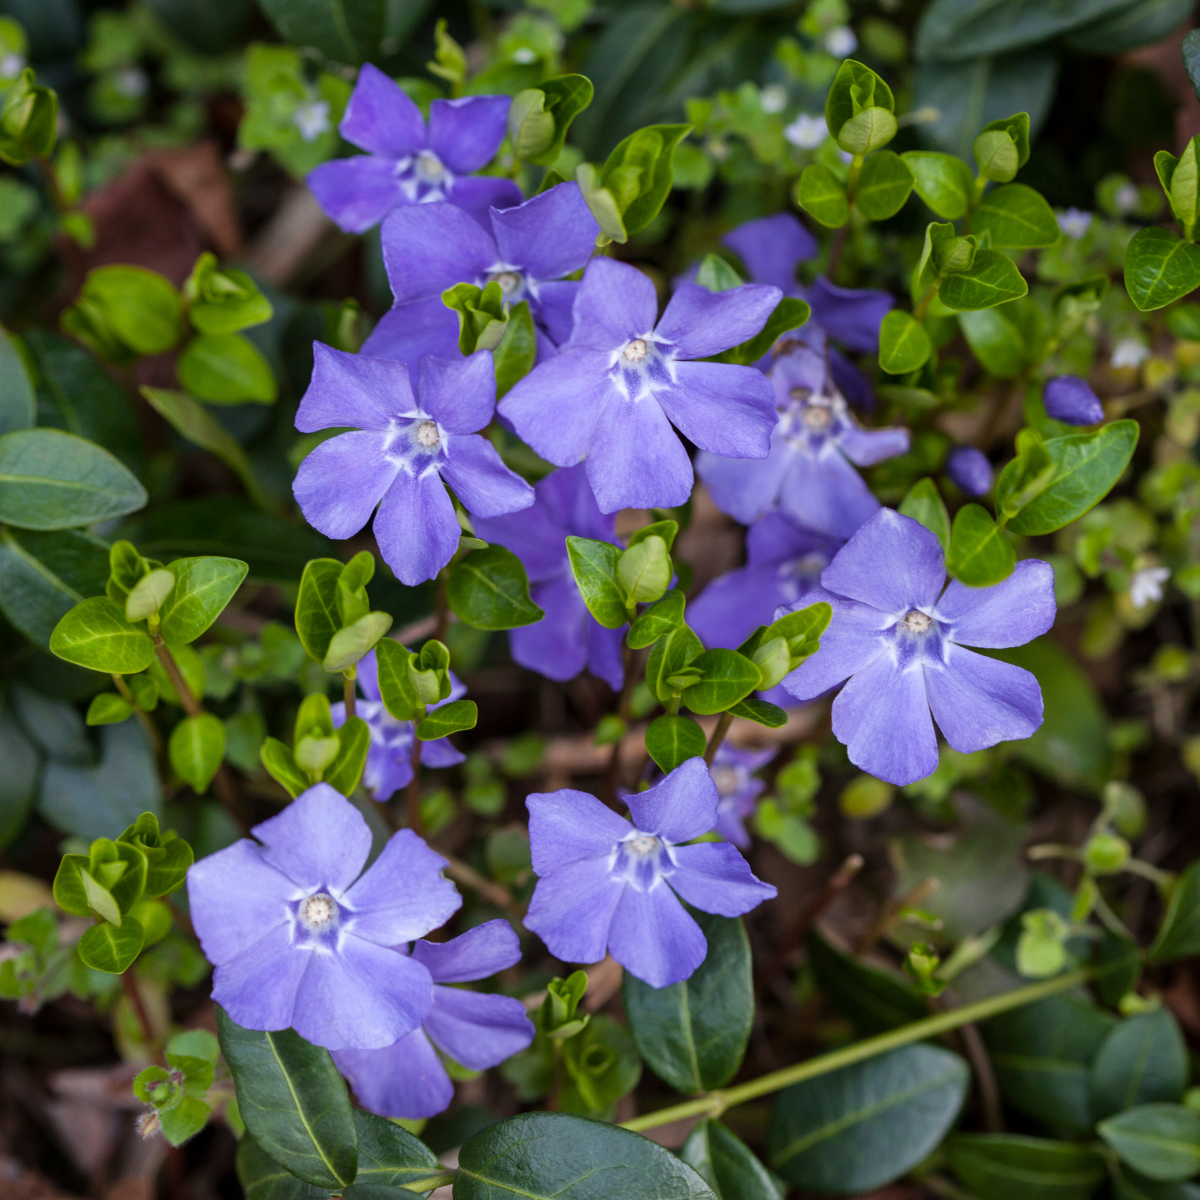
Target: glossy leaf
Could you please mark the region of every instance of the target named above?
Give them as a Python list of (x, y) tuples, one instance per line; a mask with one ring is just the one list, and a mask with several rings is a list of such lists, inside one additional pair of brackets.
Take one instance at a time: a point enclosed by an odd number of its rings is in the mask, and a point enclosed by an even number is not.
[(53, 653), (69, 662), (95, 670), (120, 674), (133, 674), (146, 669), (155, 658), (153, 644), (144, 627), (127, 622), (122, 611), (105, 596), (96, 596), (83, 601), (72, 608), (57, 624), (50, 639), (50, 647)]
[(915, 191), (935, 214), (945, 220), (957, 220), (966, 215), (974, 195), (974, 181), (969, 166), (955, 155), (929, 151), (911, 151), (901, 155), (913, 177)]
[(180, 382), (189, 393), (210, 403), (233, 404), (249, 402), (267, 404), (274, 402), (279, 392), (273, 373), (263, 354), (245, 337), (237, 333), (198, 334), (192, 338), (178, 359), (177, 368)]
[(966, 504), (956, 513), (952, 528), (946, 569), (951, 576), (972, 587), (986, 587), (1003, 581), (1012, 573), (1016, 560), (1012, 544), (985, 509), (979, 504)]
[(628, 621), (624, 591), (617, 579), (617, 563), (621, 553), (620, 548), (609, 543), (568, 535), (566, 542), (571, 567), (585, 605), (597, 622), (606, 628), (617, 629)]
[(1156, 310), (1200, 287), (1200, 247), (1185, 241), (1162, 227), (1150, 226), (1137, 231), (1127, 247), (1124, 264), (1126, 288), (1136, 307), (1142, 311)]
[(107, 546), (89, 533), (76, 530), (40, 532), (5, 526), (0, 531), (0, 609), (11, 624), (31, 640), (43, 646), (47, 646), (55, 626), (75, 604), (87, 598), (104, 594), (108, 573)]
[(691, 914), (703, 931), (709, 947), (704, 961), (688, 980), (662, 988), (653, 988), (625, 972), (621, 989), (631, 1032), (645, 1061), (658, 1076), (677, 1090), (693, 1094), (726, 1085), (740, 1067), (747, 1046), (754, 1015), (754, 994), (749, 942), (741, 921), (692, 910)]
[(933, 344), (923, 326), (908, 313), (894, 308), (883, 319), (879, 334), (879, 364), (881, 369), (891, 375), (901, 375), (916, 370), (925, 363), (933, 352)]
[(645, 737), (646, 751), (663, 773), (668, 773), (689, 758), (703, 755), (706, 748), (706, 737), (699, 725), (691, 717), (665, 714), (658, 717), (647, 727)]
[(172, 768), (198, 795), (206, 792), (223, 759), (225, 750), (225, 728), (223, 722), (213, 714), (205, 712), (180, 721), (172, 731), (168, 744), (169, 756)]
[(1095, 1116), (1103, 1118), (1140, 1104), (1179, 1101), (1188, 1083), (1189, 1071), (1187, 1048), (1177, 1022), (1168, 1008), (1160, 1009), (1127, 1017), (1105, 1039), (1092, 1065), (1091, 1085)]
[(887, 83), (878, 75), (863, 64), (852, 59), (845, 59), (841, 64), (827, 94), (825, 110), (826, 123), (831, 135), (836, 139), (846, 123), (865, 108), (877, 106), (894, 113), (894, 97)]
[(248, 572), (247, 563), (235, 559), (208, 556), (174, 560), (169, 568), (175, 577), (175, 585), (163, 604), (159, 614), (163, 639), (171, 645), (186, 644), (194, 641), (209, 628), (232, 599)]
[(755, 722), (769, 728), (781, 728), (787, 723), (788, 717), (787, 711), (774, 704), (751, 697), (747, 697), (728, 710), (736, 716)]
[(1030, 352), (1022, 331), (1008, 316), (1006, 306), (961, 313), (958, 317), (959, 324), (973, 353), (989, 373), (999, 378), (1007, 379), (1015, 377), (1027, 364)]
[(527, 375), (534, 365), (537, 351), (536, 336), (528, 301), (523, 300), (509, 310), (508, 319), (502, 338), (493, 353), (497, 400), (503, 397), (517, 381)]
[(0, 436), (12, 431), (33, 427), (36, 419), (36, 401), (34, 388), (23, 360), (8, 332), (0, 326)]
[(749, 659), (733, 650), (718, 648), (700, 654), (688, 664), (691, 669), (700, 673), (700, 680), (683, 690), (683, 702), (691, 711), (703, 715), (710, 715), (724, 711), (748, 696), (760, 685), (761, 677), (758, 667)]
[(965, 272), (948, 275), (941, 284), (938, 297), (947, 307), (956, 311), (969, 311), (989, 308), (1023, 296), (1027, 293), (1028, 287), (1015, 263), (1004, 255), (996, 251), (981, 249), (976, 251), (970, 269)]
[(937, 537), (944, 554), (949, 552), (951, 531), (950, 518), (944, 502), (933, 479), (926, 477), (913, 484), (897, 509), (901, 514), (917, 521)]
[(108, 974), (121, 975), (135, 960), (143, 947), (144, 933), (141, 925), (131, 917), (126, 917), (118, 927), (105, 921), (94, 925), (85, 930), (78, 943), (79, 958), (88, 967)]
[(342, 574), (343, 564), (337, 560), (324, 558), (308, 561), (301, 577), (295, 612), (295, 625), (297, 634), (308, 655), (318, 662), (323, 662), (329, 650), (330, 642), (342, 625), (337, 603), (338, 582)]
[(839, 228), (848, 223), (850, 216), (850, 206), (845, 187), (831, 169), (821, 163), (811, 163), (802, 173), (797, 190), (797, 203), (817, 221), (828, 228)]
[(897, 974), (879, 968), (836, 949), (818, 932), (814, 931), (807, 940), (808, 956), (819, 986), (837, 1011), (850, 1019), (862, 1033), (871, 1034), (883, 1032), (922, 1018), (928, 1013), (928, 1004), (907, 979)]
[(893, 216), (903, 207), (914, 187), (914, 177), (904, 158), (888, 150), (880, 150), (867, 158), (860, 173), (855, 193), (854, 205), (863, 216), (872, 221), (883, 221)]
[(974, 234), (990, 233), (993, 247), (997, 249), (1025, 249), (1053, 246), (1059, 239), (1061, 234), (1055, 215), (1044, 198), (1032, 188), (1020, 183), (1010, 183), (988, 192), (971, 217), (971, 229)]
[(963, 1183), (981, 1200), (1007, 1200), (1019, 1194), (1024, 1200), (1087, 1200), (1103, 1181), (1107, 1174), (1103, 1157), (1089, 1146), (1013, 1134), (954, 1135), (947, 1143), (949, 1161)]
[(680, 1159), (695, 1169), (712, 1189), (718, 1200), (778, 1200), (779, 1194), (771, 1175), (750, 1149), (719, 1120), (704, 1118), (694, 1128), (679, 1152)]
[(1200, 860), (1189, 865), (1171, 886), (1167, 909), (1156, 937), (1147, 954), (1148, 960), (1157, 964), (1200, 954)]
[(475, 702), (468, 700), (457, 700), (432, 710), (428, 714), (416, 727), (416, 735), (419, 740), (426, 741), (445, 737), (451, 734), (476, 727), (478, 712)]
[(262, 743), (259, 753), (263, 767), (294, 798), (310, 786), (310, 782), (306, 775), (297, 765), (292, 751), (278, 739), (267, 737)]
[(630, 235), (640, 232), (658, 215), (671, 189), (673, 178), (673, 158), (676, 147), (692, 128), (687, 125), (645, 125), (624, 139), (612, 150), (599, 173), (599, 185), (609, 191), (616, 202), (626, 233)]
[(654, 643), (646, 667), (646, 682), (652, 693), (665, 704), (676, 693), (677, 688), (668, 681), (689, 669), (693, 661), (704, 652), (703, 644), (694, 632), (684, 624)]
[[(575, 117), (590, 106), (594, 93), (592, 81), (581, 74), (564, 74), (544, 81), (536, 87), (544, 99), (539, 109), (551, 118), (552, 133), (542, 146), (531, 153), (518, 152), (526, 160), (542, 166), (551, 166), (561, 153), (570, 126)], [(510, 115), (510, 131), (512, 127), (512, 119)]]
[(678, 589), (672, 589), (658, 602), (641, 614), (631, 625), (626, 638), (627, 645), (634, 649), (641, 649), (651, 645), (658, 639), (681, 625), (684, 621), (685, 605), (684, 593)]
[(376, 646), (376, 657), (379, 686), (384, 704), (390, 714), (400, 720), (421, 719), (425, 714), (426, 704), (418, 692), (413, 674), (415, 667), (412, 662), (414, 656), (408, 649), (392, 639), (385, 638)]
[(1137, 1106), (1099, 1123), (1097, 1131), (1110, 1148), (1127, 1164), (1141, 1174), (1158, 1181), (1178, 1181), (1190, 1178), (1200, 1171), (1200, 1114), (1180, 1104), (1154, 1103)]
[(529, 598), (529, 582), (523, 564), (511, 551), (500, 545), (490, 545), (486, 548), (471, 551), (450, 569), (446, 584), (447, 600), (452, 611), (464, 622), (476, 628), (488, 630), (503, 630), (532, 624), (541, 620), (545, 613)]
[(239, 1142), (236, 1158), (237, 1176), (246, 1200), (326, 1200), (330, 1195), (329, 1190), (306, 1183), (278, 1163), (259, 1146), (251, 1134), (245, 1133)]

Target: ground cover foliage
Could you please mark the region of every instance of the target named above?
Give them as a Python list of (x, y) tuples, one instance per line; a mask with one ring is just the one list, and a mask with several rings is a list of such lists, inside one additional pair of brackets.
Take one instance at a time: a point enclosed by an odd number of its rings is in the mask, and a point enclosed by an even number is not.
[(754, 1200), (807, 1196), (1193, 1200), (1200, 1191), (1200, 977), (1198, 626), (1200, 619), (1200, 99), (1200, 44), (1190, 0), (613, 3), (567, 0), (430, 5), (427, 0), (148, 0), (130, 6), (0, 0), (0, 1172), (15, 1196), (275, 1200), (622, 1196)]

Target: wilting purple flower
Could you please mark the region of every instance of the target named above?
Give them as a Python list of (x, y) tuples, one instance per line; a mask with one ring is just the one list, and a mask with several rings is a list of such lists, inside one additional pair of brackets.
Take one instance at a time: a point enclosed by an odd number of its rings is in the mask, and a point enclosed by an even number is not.
[(946, 463), (946, 473), (958, 488), (967, 495), (977, 497), (985, 495), (992, 486), (992, 466), (984, 453), (978, 449), (970, 446), (961, 445), (954, 448), (948, 456)]
[[(362, 779), (363, 784), (377, 801), (384, 802), (411, 781), (413, 775), (411, 757), (414, 734), (413, 722), (399, 720), (389, 713), (383, 703), (377, 677), (376, 651), (372, 649), (357, 665), (357, 685), (364, 698), (356, 702), (356, 715), (367, 724), (370, 734), (370, 743)], [(455, 748), (447, 737), (423, 742), (420, 759), (422, 765), (432, 768), (449, 767), (465, 761), (465, 756)], [(466, 687), (451, 673), (451, 690), (445, 700), (431, 706), (436, 708), (459, 699), (466, 694)], [(344, 701), (331, 705), (333, 725), (340, 728), (346, 718)]]
[(471, 176), (492, 160), (505, 134), (510, 97), (499, 95), (432, 101), (428, 128), (418, 106), (396, 82), (368, 62), (362, 68), (339, 127), (340, 135), (369, 154), (330, 161), (315, 167), (306, 180), (324, 212), (346, 232), (362, 233), (376, 224), (394, 207), (446, 200), (484, 221), (489, 207), (504, 208), (521, 202), (521, 190), (509, 179)]
[(556, 470), (535, 486), (536, 503), (519, 514), (474, 521), (478, 536), (506, 547), (521, 559), (530, 580), (531, 599), (547, 614), (538, 623), (509, 630), (510, 651), (516, 663), (556, 681), (572, 679), (586, 667), (618, 692), (623, 684), (622, 649), (625, 627), (609, 630), (595, 621), (585, 605), (571, 569), (565, 541), (567, 536), (577, 536), (616, 544), (613, 516), (601, 514), (591, 491), (583, 464)]
[(1052, 378), (1045, 384), (1043, 392), (1044, 405), (1047, 415), (1054, 419), (1068, 424), (1080, 426), (1101, 423), (1104, 419), (1104, 411), (1100, 401), (1093, 390), (1082, 378), (1066, 375)]
[(571, 335), (572, 304), (580, 284), (562, 277), (584, 268), (592, 252), (599, 229), (576, 183), (562, 183), (524, 203), (489, 214), (482, 227), (453, 206), (431, 205), (395, 209), (382, 226), (383, 259), (395, 300), (362, 347), (367, 354), (411, 363), (426, 352), (453, 359), (458, 355), (459, 317), (442, 302), (442, 292), (461, 281), (481, 286), (496, 280), (507, 303), (529, 300), (543, 357)]
[(766, 782), (755, 777), (754, 772), (771, 762), (779, 752), (777, 748), (769, 748), (759, 751), (742, 750), (725, 740), (716, 752), (710, 771), (717, 788), (719, 799), (714, 831), (727, 841), (745, 849), (751, 843), (744, 822), (755, 810), (757, 797), (766, 789)]
[(350, 1082), (358, 1099), (368, 1110), (382, 1116), (409, 1119), (429, 1118), (443, 1111), (453, 1099), (454, 1087), (434, 1047), (471, 1071), (492, 1067), (529, 1046), (535, 1031), (520, 1000), (445, 985), (485, 979), (520, 961), (519, 938), (505, 920), (492, 920), (444, 943), (415, 942), (411, 957), (427, 969), (434, 982), (432, 1006), (419, 1028), (389, 1047), (379, 1050), (343, 1050), (333, 1053), (335, 1063)]
[(782, 685), (801, 701), (813, 698), (848, 679), (832, 707), (833, 730), (856, 766), (893, 784), (904, 785), (931, 774), (939, 760), (930, 709), (949, 745), (961, 753), (972, 753), (1003, 741), (1028, 738), (1042, 723), (1043, 705), (1038, 681), (1027, 671), (963, 647), (1004, 648), (1019, 646), (1048, 631), (1056, 613), (1052, 567), (1038, 560), (1021, 560), (1007, 580), (991, 587), (973, 588), (953, 580), (945, 590), (945, 559), (937, 538), (917, 522), (884, 508), (856, 533), (822, 574), (823, 589), (811, 592), (790, 609), (825, 600), (833, 606), (832, 622), (821, 636), (819, 651), (785, 678)]
[(187, 883), (191, 918), (207, 959), (216, 966), (212, 996), (240, 1026), (270, 1032), (291, 1027), (308, 1041), (332, 1049), (385, 1047), (414, 1030), (426, 1017), (432, 1001), (432, 978), (423, 963), (393, 949), (442, 925), (460, 906), (461, 898), (440, 872), (448, 863), (408, 829), (394, 834), (370, 868), (363, 872), (373, 841), (367, 823), (352, 803), (326, 783), (309, 788), (278, 814), (250, 830), (258, 842), (244, 839), (196, 863), (188, 870)]
[(778, 607), (792, 603), (819, 585), (820, 575), (838, 549), (841, 542), (797, 527), (779, 512), (772, 512), (751, 526), (746, 537), (747, 564), (713, 580), (687, 608), (687, 622), (708, 648), (737, 648), (759, 625), (770, 624)]
[(475, 433), (490, 422), (496, 397), (492, 358), (487, 350), (453, 361), (421, 357), (415, 398), (407, 364), (341, 352), (315, 342), (313, 374), (294, 421), (302, 432), (351, 426), (353, 430), (323, 441), (302, 461), (293, 484), (294, 495), (307, 521), (327, 536), (341, 541), (359, 532), (379, 504), (373, 530), (382, 555), (402, 583), (411, 586), (435, 576), (456, 552), (461, 531), (445, 482), (470, 512), (486, 517), (527, 508), (533, 501), (533, 488), (506, 467), (491, 442)]
[(862, 429), (849, 412), (846, 402), (828, 377), (822, 357), (802, 343), (798, 343), (776, 359), (770, 370), (778, 417), (767, 459), (759, 461), (738, 461), (709, 452), (697, 456), (697, 470), (718, 508), (744, 523), (750, 524), (777, 507), (798, 525), (833, 538), (846, 539), (879, 509), (879, 504), (851, 463), (866, 467), (908, 450), (909, 434), (905, 428)]
[(527, 797), (532, 864), (539, 878), (524, 922), (563, 962), (599, 962), (608, 953), (635, 976), (656, 988), (687, 979), (704, 959), (708, 948), (702, 932), (680, 903), (680, 898), (698, 909), (730, 917), (742, 915), (776, 894), (775, 888), (758, 880), (732, 844), (711, 842), (683, 845), (714, 827), (720, 797), (702, 757), (689, 759), (650, 789), (623, 797), (633, 817), (633, 824), (588, 794), (570, 789)]
[(671, 424), (698, 446), (731, 457), (765, 457), (775, 417), (770, 385), (753, 367), (697, 361), (745, 341), (759, 331), (780, 299), (779, 288), (747, 285), (716, 294), (691, 283), (681, 284), (658, 323), (655, 285), (634, 266), (605, 257), (590, 261), (573, 305), (574, 329), (559, 354), (537, 366), (505, 395), (497, 410), (538, 454), (559, 466), (572, 466), (586, 456), (587, 476), (603, 513), (626, 507), (669, 507), (685, 503), (694, 482), (690, 459)]

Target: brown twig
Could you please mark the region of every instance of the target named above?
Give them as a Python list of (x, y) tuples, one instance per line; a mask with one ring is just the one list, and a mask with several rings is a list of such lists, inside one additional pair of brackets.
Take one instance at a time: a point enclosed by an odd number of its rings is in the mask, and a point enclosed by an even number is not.
[(344, 677), (343, 688), (346, 720), (356, 717), (356, 681), (357, 675), (356, 668), (352, 668), (343, 673)]
[(423, 828), (420, 811), (420, 762), (422, 742), (414, 734), (410, 760), (412, 776), (405, 790), (405, 807), (408, 827), (419, 836), (423, 836)]
[(157, 1037), (132, 973), (132, 968), (127, 968), (120, 976), (122, 987), (139, 1023), (147, 1048), (151, 1055), (155, 1054)]
[(715, 756), (725, 738), (734, 718), (734, 714), (730, 711), (725, 711), (721, 716), (707, 744), (704, 759), (707, 766), (711, 767)]
[(940, 881), (932, 877), (927, 877), (902, 896), (884, 905), (877, 920), (855, 946), (855, 953), (859, 955), (867, 953), (883, 937), (888, 933), (897, 922), (903, 909), (915, 906), (940, 887)]
[(990, 1133), (1004, 1133), (1002, 1105), (998, 1086), (986, 1046), (976, 1024), (970, 1023), (959, 1028), (958, 1032), (965, 1052), (974, 1073), (980, 1096), (985, 1130)]
[(780, 940), (774, 956), (767, 965), (764, 975), (770, 975), (783, 966), (788, 958), (803, 942), (809, 931), (841, 892), (847, 887), (864, 865), (864, 858), (855, 852), (847, 857), (815, 898), (799, 915)]
[(488, 879), (466, 863), (439, 850), (449, 862), (444, 874), (455, 882), (476, 892), (482, 897), (497, 907), (510, 911), (519, 917), (519, 910), (510, 891), (506, 887)]
[(161, 760), (163, 755), (163, 744), (157, 730), (148, 714), (139, 707), (132, 691), (121, 675), (113, 672), (112, 677), (119, 693), (133, 709), (136, 716), (150, 742), (153, 755), (157, 760)]

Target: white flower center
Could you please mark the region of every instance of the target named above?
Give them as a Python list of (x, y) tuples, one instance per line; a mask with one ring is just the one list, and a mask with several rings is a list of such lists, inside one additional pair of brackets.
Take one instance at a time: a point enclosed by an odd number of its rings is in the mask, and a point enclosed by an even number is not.
[(621, 352), (622, 359), (628, 363), (641, 363), (647, 357), (648, 349), (646, 341), (641, 338), (636, 338), (627, 344)]
[(711, 769), (711, 774), (720, 796), (727, 796), (733, 794), (738, 789), (738, 779), (736, 771), (732, 768), (727, 766), (716, 766)]
[(932, 625), (932, 618), (916, 609), (911, 609), (904, 618), (904, 625), (910, 631), (916, 633), (926, 633)]
[(829, 407), (817, 404), (805, 406), (802, 415), (802, 420), (809, 429), (818, 432), (822, 432), (828, 429), (833, 421), (833, 413)]
[(301, 906), (300, 912), (303, 921), (311, 930), (322, 930), (336, 920), (339, 908), (331, 896), (325, 893), (318, 893), (307, 898)]
[(503, 295), (507, 297), (512, 295), (520, 290), (523, 282), (520, 274), (512, 271), (504, 271), (491, 275), (490, 280), (498, 283)]
[(647, 834), (640, 834), (627, 843), (629, 850), (634, 854), (640, 856), (647, 856), (657, 851), (660, 844), (658, 836)]
[(418, 425), (416, 431), (416, 439), (419, 445), (427, 449), (436, 449), (440, 443), (439, 431), (436, 423), (431, 420), (425, 420)]
[(437, 183), (442, 179), (445, 173), (445, 168), (438, 156), (430, 151), (422, 151), (416, 157), (414, 167), (415, 173), (419, 179), (432, 183)]

